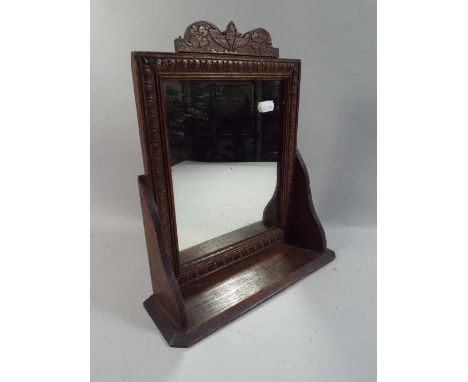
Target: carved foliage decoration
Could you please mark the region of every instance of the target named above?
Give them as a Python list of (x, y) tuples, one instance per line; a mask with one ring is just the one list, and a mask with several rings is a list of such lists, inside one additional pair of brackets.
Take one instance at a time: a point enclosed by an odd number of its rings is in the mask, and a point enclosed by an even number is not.
[(175, 40), (175, 52), (194, 52), (217, 53), (247, 55), (277, 57), (279, 56), (279, 52), (278, 48), (273, 48), (272, 45), (271, 37), (268, 31), (262, 28), (258, 28), (242, 34), (239, 33), (235, 25), (232, 21), (228, 24), (225, 31), (221, 32), (214, 24), (203, 21), (199, 21), (190, 25), (185, 31), (184, 38), (180, 37)]

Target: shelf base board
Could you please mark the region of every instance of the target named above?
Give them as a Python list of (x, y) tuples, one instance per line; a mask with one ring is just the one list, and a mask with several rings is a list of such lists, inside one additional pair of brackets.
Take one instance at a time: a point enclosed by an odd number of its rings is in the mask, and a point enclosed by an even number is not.
[(321, 252), (306, 249), (283, 242), (271, 247), (235, 264), (230, 267), (183, 286), (182, 291), (187, 312), (187, 326), (181, 329), (167, 314), (155, 295), (150, 296), (143, 305), (171, 347), (189, 347), (241, 315), (282, 290), (333, 260), (335, 256), (334, 251), (327, 249)]

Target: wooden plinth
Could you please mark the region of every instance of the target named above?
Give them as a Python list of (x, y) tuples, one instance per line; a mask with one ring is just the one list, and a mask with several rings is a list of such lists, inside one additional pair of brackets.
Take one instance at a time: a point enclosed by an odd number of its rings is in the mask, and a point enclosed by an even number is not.
[(183, 328), (178, 325), (167, 315), (165, 310), (155, 295), (150, 296), (144, 303), (145, 308), (169, 344), (175, 347), (188, 347), (192, 345), (277, 293), (334, 259), (335, 255), (333, 251), (327, 250), (320, 252), (306, 249), (285, 243), (280, 243), (216, 273), (195, 281), (182, 287), (182, 291), (187, 317), (187, 325)]

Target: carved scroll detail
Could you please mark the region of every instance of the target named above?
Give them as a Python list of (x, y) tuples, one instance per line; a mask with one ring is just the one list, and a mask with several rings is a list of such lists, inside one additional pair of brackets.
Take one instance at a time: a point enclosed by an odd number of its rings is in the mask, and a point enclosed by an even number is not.
[(262, 28), (258, 28), (242, 34), (238, 32), (235, 24), (231, 21), (227, 26), (225, 31), (221, 32), (214, 24), (204, 21), (197, 21), (188, 26), (184, 34), (184, 38), (180, 37), (174, 40), (176, 52), (194, 52), (217, 53), (260, 56), (279, 57), (279, 49), (272, 47), (271, 37), (268, 31)]

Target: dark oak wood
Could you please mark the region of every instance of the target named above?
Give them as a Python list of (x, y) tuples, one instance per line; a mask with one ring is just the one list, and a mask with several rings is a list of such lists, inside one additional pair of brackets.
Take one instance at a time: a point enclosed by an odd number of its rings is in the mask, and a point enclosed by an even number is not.
[(291, 211), (286, 231), (286, 241), (311, 249), (325, 250), (327, 246), (325, 233), (314, 208), (312, 198), (308, 173), (304, 162), (298, 150), (296, 150), (296, 169), (293, 186), (294, 192), (291, 202), (292, 202)]
[(161, 304), (168, 316), (178, 325), (184, 327), (187, 322), (185, 305), (171, 265), (165, 249), (164, 237), (161, 226), (159, 213), (154, 200), (153, 195), (148, 185), (144, 176), (140, 176), (138, 180), (139, 182), (140, 196), (142, 211), (147, 247), (154, 298)]
[[(300, 73), (300, 60), (276, 58), (278, 50), (272, 47), (269, 33), (260, 27), (241, 36), (231, 22), (225, 32), (220, 32), (212, 23), (196, 22), (188, 27), (183, 39), (176, 40), (176, 50), (183, 53), (132, 52), (132, 69), (145, 174), (139, 177), (139, 188), (153, 290), (153, 294), (144, 302), (144, 306), (170, 345), (182, 347), (190, 346), (265, 300), (329, 262), (335, 257), (334, 252), (327, 248), (324, 231), (314, 209), (306, 167), (296, 147)], [(228, 80), (284, 80), (284, 98), (280, 156), (278, 164), (278, 182), (274, 193), (263, 214), (263, 221), (243, 228), (179, 252), (172, 182), (170, 150), (163, 105), (162, 81), (171, 79)], [(267, 40), (260, 48), (253, 43), (258, 40), (259, 33)], [(183, 263), (180, 258), (181, 253), (189, 258)], [(201, 38), (210, 40), (206, 44)]]
[(154, 296), (150, 296), (144, 303), (145, 308), (167, 341), (169, 345), (176, 347), (188, 347), (205, 337), (302, 278), (334, 259), (334, 253), (329, 250), (321, 252), (309, 250), (284, 243), (280, 243), (226, 269), (217, 273), (198, 280), (189, 285), (184, 287), (185, 301), (187, 309), (187, 325), (183, 327), (177, 326), (170, 320), (161, 304)]

